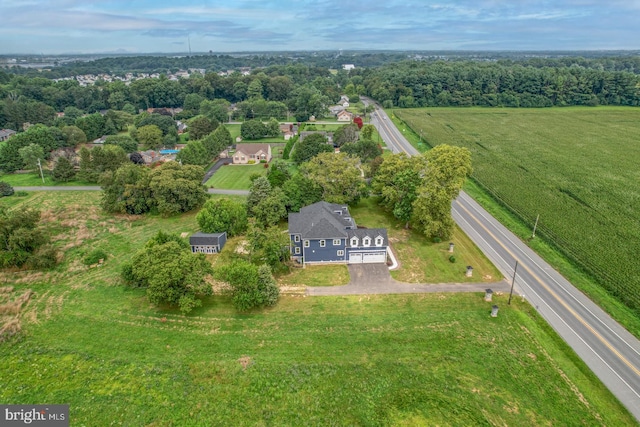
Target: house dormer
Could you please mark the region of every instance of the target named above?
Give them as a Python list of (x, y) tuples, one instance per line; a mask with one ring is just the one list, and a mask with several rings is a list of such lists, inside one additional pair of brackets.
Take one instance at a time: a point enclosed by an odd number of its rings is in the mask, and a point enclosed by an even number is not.
[(350, 241), (350, 245), (353, 247), (357, 247), (358, 245), (358, 238), (355, 236), (353, 236)]
[(364, 247), (368, 247), (371, 246), (371, 238), (369, 236), (365, 236), (363, 239), (363, 245)]
[(377, 247), (383, 246), (384, 240), (385, 239), (381, 236), (377, 236), (375, 239), (375, 246), (379, 246)]

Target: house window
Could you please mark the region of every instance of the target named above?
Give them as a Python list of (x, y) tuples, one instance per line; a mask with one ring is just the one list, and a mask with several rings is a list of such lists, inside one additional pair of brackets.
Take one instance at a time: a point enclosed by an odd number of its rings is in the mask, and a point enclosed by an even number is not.
[(296, 254), (300, 254), (300, 247), (295, 247), (294, 252)]
[(255, 155), (252, 154), (248, 157), (251, 159), (255, 159)]
[(239, 157), (237, 156), (235, 157), (234, 158), (235, 161), (239, 161)]
[(344, 256), (344, 250), (338, 250), (337, 252), (337, 256)]
[(242, 161), (245, 161), (245, 157), (243, 155), (241, 158)]
[(371, 242), (370, 236), (369, 238), (368, 236), (363, 238), (363, 246), (367, 247), (370, 246)]
[(358, 246), (358, 239), (357, 237), (353, 237), (351, 240), (351, 246), (353, 247)]
[(265, 158), (266, 160), (266, 155), (264, 154), (263, 154), (259, 157), (264, 160)]
[(333, 245), (335, 246), (339, 246), (341, 243), (341, 239), (333, 239)]
[(325, 240), (320, 240), (320, 247), (325, 247), (325, 242), (326, 244)]
[(294, 237), (294, 241), (296, 242), (300, 242), (300, 237), (299, 235), (295, 235)]
[(304, 247), (310, 247), (310, 242), (309, 240), (305, 240), (304, 243)]
[(376, 237), (375, 241), (375, 245), (378, 246), (382, 246), (383, 244), (384, 239), (380, 236), (379, 236), (377, 237)]

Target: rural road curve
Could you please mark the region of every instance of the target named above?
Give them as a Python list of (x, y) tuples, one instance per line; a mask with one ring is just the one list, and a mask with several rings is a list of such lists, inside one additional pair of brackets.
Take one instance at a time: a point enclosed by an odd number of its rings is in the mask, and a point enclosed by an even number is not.
[[(460, 196), (452, 203), (452, 214), (455, 221), (507, 278), (515, 277), (515, 286), (518, 293), (524, 295), (540, 314), (569, 345), (630, 412), (640, 422), (640, 341), (631, 334), (544, 261), (516, 236), (508, 230), (465, 193), (461, 192)], [(417, 150), (411, 145), (378, 105), (371, 120), (393, 152), (405, 152), (410, 155), (417, 154)]]

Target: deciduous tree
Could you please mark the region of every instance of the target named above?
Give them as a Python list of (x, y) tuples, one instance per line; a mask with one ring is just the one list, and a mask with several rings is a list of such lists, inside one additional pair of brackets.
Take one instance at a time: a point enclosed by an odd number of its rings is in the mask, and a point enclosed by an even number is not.
[(334, 133), (333, 138), (333, 144), (339, 147), (346, 143), (352, 142), (356, 142), (358, 139), (358, 129), (357, 125), (353, 124), (348, 124), (350, 125), (345, 125), (337, 129)]
[(236, 309), (240, 311), (247, 311), (258, 307), (274, 305), (278, 302), (279, 290), (271, 274), (269, 267), (264, 268), (260, 268), (244, 260), (236, 260), (231, 263), (220, 268), (216, 272), (216, 277), (220, 280), (229, 283), (232, 289), (232, 300)]
[(175, 241), (169, 241), (165, 243), (148, 245), (133, 256), (130, 264), (125, 264), (123, 271), (123, 278), (131, 285), (145, 288), (150, 302), (157, 305), (166, 304), (179, 307), (182, 312), (186, 314), (203, 304), (199, 296), (212, 295), (212, 288), (204, 278), (214, 272), (204, 254), (193, 254)]
[(19, 153), (23, 161), (23, 166), (27, 169), (34, 170), (37, 174), (39, 171), (38, 166), (44, 159), (44, 150), (40, 145), (32, 143), (25, 147), (19, 149)]
[(340, 151), (353, 156), (358, 157), (364, 162), (367, 162), (377, 157), (382, 155), (382, 150), (378, 143), (368, 139), (360, 139), (359, 141), (344, 144), (341, 148)]
[(322, 188), (323, 192), (323, 200), (332, 203), (347, 204), (356, 202), (362, 197), (366, 195), (366, 186), (361, 171), (358, 166), (360, 161), (343, 153), (320, 153), (308, 162), (301, 166), (301, 172), (308, 178)]
[(188, 129), (189, 133), (189, 140), (197, 140), (202, 138), (208, 135), (212, 132), (218, 127), (219, 123), (216, 119), (211, 120), (205, 116), (198, 116), (190, 120)]
[(163, 141), (162, 132), (156, 125), (146, 125), (136, 129), (135, 136), (138, 142), (142, 145), (144, 149), (150, 149), (154, 150), (158, 149), (163, 145)]
[(267, 129), (265, 125), (261, 121), (252, 119), (247, 121), (243, 122), (241, 126), (241, 131), (240, 131), (242, 139), (251, 140), (256, 140), (265, 137), (267, 134)]
[(327, 143), (327, 139), (323, 134), (315, 134), (307, 135), (302, 141), (298, 141), (293, 150), (292, 159), (298, 165), (308, 161), (320, 153), (327, 152), (333, 152), (334, 150), (333, 146)]
[(207, 150), (201, 141), (196, 140), (194, 141), (190, 141), (183, 149), (178, 152), (176, 156), (176, 160), (181, 162), (185, 165), (193, 165), (206, 166), (210, 162), (211, 158)]
[(201, 230), (206, 233), (215, 233), (226, 232), (229, 237), (241, 234), (245, 232), (247, 228), (247, 210), (245, 204), (228, 198), (218, 198), (207, 200), (195, 218)]
[(451, 202), (458, 196), (464, 182), (472, 172), (470, 151), (466, 148), (444, 145), (440, 145), (425, 153), (425, 158), (427, 162), (427, 169), (421, 186), (417, 192), (417, 197), (413, 205), (413, 223), (428, 237), (439, 237), (443, 239), (448, 239), (453, 231), (454, 222), (451, 216)]

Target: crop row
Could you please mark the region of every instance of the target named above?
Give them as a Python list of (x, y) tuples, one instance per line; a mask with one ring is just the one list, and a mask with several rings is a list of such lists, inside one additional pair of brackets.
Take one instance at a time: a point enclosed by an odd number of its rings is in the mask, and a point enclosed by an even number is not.
[(634, 139), (640, 129), (640, 110), (620, 108), (566, 109), (525, 110), (457, 109), (399, 110), (395, 113), (414, 129), (420, 130), (430, 145), (444, 143), (465, 146), (471, 150), (474, 170), (473, 177), (502, 203), (531, 226), (540, 214), (538, 233), (545, 237), (597, 279), (612, 294), (640, 313), (640, 273), (636, 261), (640, 248), (640, 192), (637, 160), (640, 156), (640, 147)]

